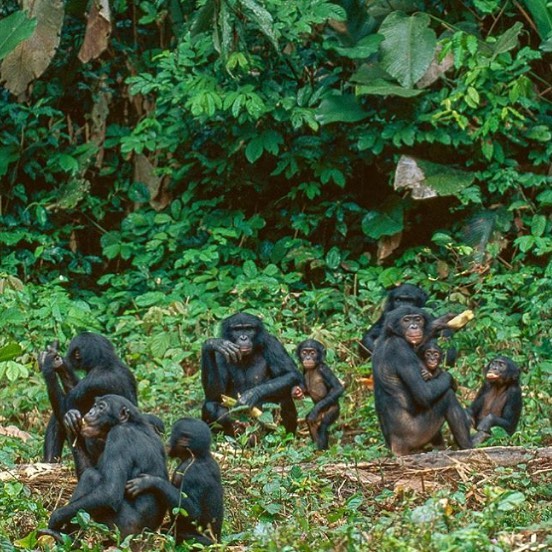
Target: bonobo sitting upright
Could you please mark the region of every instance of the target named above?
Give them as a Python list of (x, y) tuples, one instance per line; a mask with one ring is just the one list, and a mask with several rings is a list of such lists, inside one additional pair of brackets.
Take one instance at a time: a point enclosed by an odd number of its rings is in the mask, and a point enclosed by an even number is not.
[(292, 396), (297, 399), (302, 399), (304, 394), (308, 394), (316, 404), (306, 418), (312, 440), (320, 451), (328, 448), (328, 434), (329, 426), (337, 420), (340, 412), (339, 399), (343, 392), (343, 386), (325, 362), (325, 349), (321, 342), (314, 339), (307, 339), (300, 343), (297, 349), (297, 355), (304, 369), (305, 385), (295, 386), (292, 390)]
[(479, 391), (475, 399), (467, 411), (477, 432), (473, 439), (474, 444), (479, 444), (489, 437), (491, 428), (495, 426), (501, 427), (511, 435), (515, 432), (520, 418), (522, 407), (522, 395), (519, 383), (520, 369), (510, 358), (503, 356), (498, 356), (487, 365), (484, 370), (485, 382)]
[[(48, 423), (44, 444), (44, 462), (59, 461), (65, 438), (65, 430), (63, 420), (68, 410), (77, 409), (82, 416), (93, 406), (95, 398), (107, 394), (116, 394), (125, 397), (134, 404), (137, 404), (137, 386), (134, 376), (128, 367), (119, 359), (111, 342), (102, 335), (90, 332), (83, 332), (71, 340), (66, 356), (62, 358), (57, 349), (57, 343), (48, 347), (46, 351), (39, 355), (38, 363), (45, 380), (53, 412)], [(75, 370), (85, 370), (86, 376), (80, 380), (76, 374)], [(81, 472), (77, 464), (77, 474)]]
[(279, 403), (281, 407), (281, 416), (283, 425), (288, 432), (295, 433), (297, 424), (297, 412), (291, 396), (292, 387), (300, 383), (302, 378), (293, 361), (280, 342), (265, 330), (263, 323), (257, 316), (245, 313), (237, 313), (223, 320), (221, 338), (208, 339), (202, 347), (201, 369), (202, 383), (205, 395), (202, 413), (203, 420), (215, 428), (220, 426), (226, 435), (235, 435), (236, 426), (234, 420), (229, 416), (227, 407), (223, 406), (221, 396), (226, 395), (238, 399), (238, 404), (261, 407), (265, 402)]
[[(175, 539), (177, 544), (190, 540), (194, 540), (204, 545), (209, 545), (220, 540), (223, 517), (223, 491), (219, 466), (210, 451), (211, 437), (209, 427), (203, 421), (191, 418), (183, 418), (174, 423), (169, 443), (169, 456), (180, 459), (181, 463), (172, 475), (172, 484), (163, 478), (147, 475), (142, 475), (129, 481), (126, 486), (127, 494), (134, 498), (147, 491), (152, 491), (165, 501), (174, 520), (176, 514)], [(186, 514), (174, 513), (174, 509), (185, 510)]]
[(82, 418), (77, 410), (69, 411), (73, 416), (76, 438), (74, 448), (87, 461), (86, 439), (103, 440), (104, 446), (96, 465), (89, 464), (82, 474), (68, 504), (54, 511), (49, 520), (48, 529), (41, 531), (60, 540), (59, 532), (71, 533), (79, 527), (70, 522), (79, 510), (87, 511), (94, 521), (117, 527), (123, 536), (139, 533), (146, 528), (155, 530), (160, 526), (166, 510), (164, 501), (152, 492), (146, 492), (135, 498), (125, 498), (125, 482), (143, 473), (168, 480), (163, 444), (149, 422), (131, 402), (119, 395), (106, 395), (96, 399), (91, 409)]
[(415, 349), (431, 338), (435, 333), (443, 328), (447, 317), (432, 321), (429, 315), (421, 308), (403, 306), (389, 313), (385, 319), (384, 332), (376, 345), (373, 357), (375, 404), (378, 418), (386, 443), (395, 454), (401, 455), (415, 452), (433, 440), (446, 419), (459, 448), (472, 448), (467, 418), (452, 389), (452, 376), (444, 371), (427, 382), (423, 380), (421, 373), (423, 367)]
[(380, 317), (362, 337), (359, 352), (362, 358), (366, 358), (373, 352), (377, 338), (382, 334), (384, 326), (385, 317), (392, 311), (401, 306), (409, 305), (421, 308), (425, 306), (428, 296), (422, 289), (415, 285), (411, 284), (403, 284), (393, 289), (388, 293), (383, 312)]

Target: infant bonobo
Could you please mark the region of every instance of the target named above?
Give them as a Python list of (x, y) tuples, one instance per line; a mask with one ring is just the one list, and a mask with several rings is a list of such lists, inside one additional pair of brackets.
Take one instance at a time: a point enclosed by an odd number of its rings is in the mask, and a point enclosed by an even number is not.
[[(443, 372), (441, 365), (445, 357), (442, 348), (437, 344), (436, 340), (431, 340), (426, 343), (418, 350), (418, 354), (422, 361), (423, 365), (420, 372), (423, 379), (427, 381), (437, 377)], [(453, 377), (451, 387), (455, 392), (457, 389), (457, 382)]]
[(474, 444), (480, 444), (490, 436), (491, 428), (495, 426), (501, 427), (510, 435), (514, 433), (519, 421), (522, 409), (522, 394), (519, 382), (520, 370), (516, 363), (506, 356), (497, 356), (484, 369), (485, 382), (480, 389), (475, 399), (467, 411), (477, 432), (473, 439)]
[[(171, 483), (161, 478), (145, 475), (129, 480), (126, 485), (126, 492), (132, 499), (146, 491), (153, 492), (163, 499), (171, 511), (171, 515), (175, 523), (176, 534), (175, 539), (177, 544), (193, 540), (204, 545), (210, 545), (220, 540), (223, 517), (223, 491), (219, 466), (210, 453), (211, 433), (207, 424), (201, 420), (190, 418), (182, 418), (174, 424), (169, 442), (169, 456), (182, 461), (173, 474)], [(185, 510), (185, 514), (175, 513), (174, 509)]]
[(328, 448), (328, 427), (337, 420), (340, 410), (338, 401), (343, 392), (343, 386), (331, 370), (325, 363), (325, 348), (318, 340), (308, 339), (298, 344), (297, 355), (304, 369), (304, 385), (296, 386), (292, 389), (292, 397), (296, 399), (302, 399), (305, 393), (311, 397), (315, 405), (306, 418), (312, 440), (320, 451)]

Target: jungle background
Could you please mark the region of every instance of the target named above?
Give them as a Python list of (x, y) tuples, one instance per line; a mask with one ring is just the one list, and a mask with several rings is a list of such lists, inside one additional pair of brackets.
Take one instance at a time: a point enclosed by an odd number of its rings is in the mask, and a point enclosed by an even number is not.
[[(551, 235), (552, 83), (551, 78), (552, 8), (546, 1), (300, 0), (111, 0), (4, 0), (0, 6), (0, 432), (2, 473), (16, 473), (18, 465), (39, 463), (49, 404), (35, 357), (55, 338), (64, 349), (72, 336), (85, 329), (107, 334), (139, 380), (139, 406), (162, 417), (168, 427), (182, 415), (199, 415), (202, 396), (198, 370), (202, 340), (217, 334), (220, 320), (240, 309), (259, 315), (290, 351), (307, 335), (321, 340), (328, 348), (328, 363), (347, 386), (340, 419), (333, 429), (330, 450), (316, 454), (304, 425), (296, 439), (269, 433), (255, 449), (217, 437), (214, 448), (223, 469), (226, 497), (223, 548), (257, 550), (537, 550), (551, 545), (550, 464), (532, 470), (525, 462), (483, 470), (472, 464), (431, 484), (412, 485), (396, 477), (385, 484), (385, 470), (402, 470), (383, 445), (369, 388), (370, 364), (358, 355), (358, 340), (381, 312), (386, 290), (402, 282), (416, 283), (429, 293), (434, 314), (472, 309), (476, 318), (452, 339), (461, 356), (451, 371), (460, 384), (459, 397), (467, 406), (480, 385), (484, 363), (500, 352), (521, 365), (525, 411), (513, 437), (496, 430), (487, 444), (543, 449), (551, 445)], [(3, 550), (36, 549), (36, 527), (46, 525), (50, 511), (71, 489), (71, 455), (66, 451), (64, 476), (43, 486), (15, 477), (0, 480), (0, 542)], [(75, 548), (102, 550), (103, 530), (80, 520), (89, 530)], [(156, 535), (150, 549), (175, 549), (171, 537)], [(359, 477), (362, 465), (379, 466), (380, 479)]]

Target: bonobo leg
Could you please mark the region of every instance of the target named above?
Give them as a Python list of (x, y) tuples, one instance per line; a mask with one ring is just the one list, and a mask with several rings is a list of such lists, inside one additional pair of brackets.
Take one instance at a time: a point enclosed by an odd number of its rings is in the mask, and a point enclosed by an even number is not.
[(280, 413), (282, 420), (282, 424), (288, 433), (295, 435), (297, 427), (297, 412), (295, 404), (290, 394), (288, 398), (283, 399), (280, 403)]
[(451, 389), (440, 399), (439, 403), (443, 401), (446, 408), (445, 413), (445, 417), (457, 445), (462, 449), (468, 449), (473, 447), (472, 441), (470, 435), (470, 426), (465, 411), (459, 402), (454, 391)]
[(219, 403), (215, 401), (205, 401), (202, 407), (202, 419), (216, 431), (217, 429), (221, 428), (225, 435), (234, 436), (233, 422), (229, 414), (229, 409), (223, 406)]
[(50, 463), (56, 463), (61, 461), (62, 452), (66, 434), (64, 428), (59, 423), (56, 417), (52, 414), (50, 417), (46, 430), (43, 451), (43, 462)]
[[(323, 412), (315, 424), (317, 427), (317, 433), (316, 438), (311, 431), (311, 435), (319, 451), (328, 449), (328, 443), (329, 439), (328, 432), (330, 425), (336, 421), (339, 415), (339, 408), (332, 406)], [(311, 424), (309, 424), (309, 429), (310, 431)]]

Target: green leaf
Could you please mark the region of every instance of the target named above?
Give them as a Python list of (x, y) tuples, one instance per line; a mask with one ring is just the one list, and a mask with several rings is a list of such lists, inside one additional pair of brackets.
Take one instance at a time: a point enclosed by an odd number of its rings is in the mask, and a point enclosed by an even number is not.
[(334, 50), (339, 54), (350, 59), (362, 59), (367, 58), (373, 54), (377, 53), (380, 45), (384, 38), (381, 34), (373, 34), (364, 37), (356, 43), (354, 47), (344, 47), (333, 45), (329, 47)]
[(381, 211), (369, 211), (364, 217), (362, 221), (362, 229), (365, 235), (376, 240), (384, 236), (390, 236), (402, 231), (404, 227), (403, 206), (401, 202), (393, 202), (389, 207)]
[(534, 215), (532, 219), (531, 227), (531, 231), (532, 235), (538, 237), (543, 236), (544, 232), (545, 232), (547, 219), (544, 215)]
[(351, 95), (330, 96), (322, 100), (316, 114), (316, 118), (322, 125), (337, 122), (357, 122), (370, 116), (370, 114), (362, 109), (355, 95)]
[(429, 28), (430, 18), (427, 14), (419, 13), (408, 16), (401, 12), (392, 12), (381, 24), (379, 31), (385, 38), (380, 47), (382, 55), (382, 67), (404, 87), (410, 88), (423, 77), (433, 59), (437, 41), (434, 31)]
[(7, 361), (12, 359), (18, 356), (22, 353), (22, 347), (18, 343), (12, 342), (0, 348), (0, 362)]
[(276, 50), (278, 50), (278, 37), (277, 32), (274, 27), (274, 22), (271, 14), (262, 6), (253, 0), (238, 0), (249, 16), (252, 21), (255, 22), (259, 29), (270, 41)]
[(19, 158), (18, 149), (14, 146), (7, 146), (5, 147), (0, 147), (0, 178), (4, 176), (7, 172), (10, 164)]
[(245, 276), (248, 278), (253, 278), (257, 276), (258, 272), (257, 268), (255, 264), (252, 260), (248, 260), (246, 261), (245, 261), (242, 268)]
[(331, 270), (335, 270), (339, 267), (341, 260), (341, 255), (339, 249), (336, 247), (332, 247), (328, 252), (326, 256), (326, 264)]
[(550, 37), (550, 33), (552, 33), (552, 8), (547, 0), (523, 0), (523, 3), (530, 12), (537, 27), (540, 37), (544, 40)]
[(382, 79), (375, 79), (371, 84), (356, 86), (355, 91), (357, 95), (368, 95), (391, 96), (397, 96), (406, 98), (418, 96), (425, 91), (421, 89), (406, 88)]
[(499, 36), (496, 42), (493, 46), (493, 57), (506, 52), (516, 47), (518, 43), (518, 36), (523, 28), (523, 24), (520, 22), (516, 22), (512, 27)]
[(37, 24), (37, 19), (29, 19), (24, 11), (17, 11), (0, 21), (0, 61), (9, 53), (16, 48), (17, 45), (31, 36), (35, 29)]
[(257, 137), (250, 141), (246, 148), (245, 153), (247, 159), (251, 164), (258, 160), (261, 156), (263, 152), (263, 145), (261, 137)]

